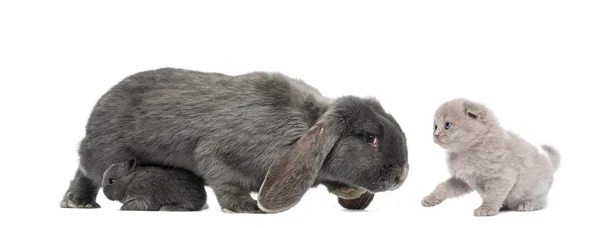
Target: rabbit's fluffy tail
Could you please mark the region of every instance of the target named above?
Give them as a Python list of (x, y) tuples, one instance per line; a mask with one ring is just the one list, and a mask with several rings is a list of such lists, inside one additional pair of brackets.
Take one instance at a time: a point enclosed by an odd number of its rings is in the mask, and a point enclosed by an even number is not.
[(547, 145), (542, 145), (541, 148), (547, 153), (555, 172), (558, 170), (561, 158), (560, 154), (558, 152), (554, 147)]

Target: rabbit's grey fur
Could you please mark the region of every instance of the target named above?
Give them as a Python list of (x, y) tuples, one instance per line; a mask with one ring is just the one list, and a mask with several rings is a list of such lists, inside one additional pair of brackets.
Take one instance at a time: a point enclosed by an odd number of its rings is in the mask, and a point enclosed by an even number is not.
[[(135, 158), (142, 164), (177, 167), (191, 171), (203, 178), (208, 186), (212, 187), (223, 210), (238, 212), (279, 212), (294, 206), (309, 188), (319, 184), (357, 188), (374, 193), (396, 189), (402, 184), (408, 173), (406, 139), (400, 125), (381, 106), (375, 99), (348, 96), (332, 99), (322, 96), (319, 91), (303, 82), (277, 73), (256, 72), (235, 76), (170, 68), (163, 68), (138, 73), (128, 77), (116, 85), (100, 98), (92, 112), (79, 150), (80, 166), (61, 204), (62, 207), (99, 207), (95, 199), (104, 171), (112, 164)], [(363, 139), (366, 134), (378, 135), (378, 146), (374, 147)], [(258, 203), (248, 193), (259, 191)]]
[(203, 180), (196, 175), (188, 171), (182, 169), (153, 166), (137, 166), (135, 158), (130, 160), (112, 165), (105, 171), (102, 183), (102, 188), (105, 195), (109, 200), (115, 200), (123, 203), (121, 210), (162, 211), (197, 211), (205, 208), (207, 198)]
[[(451, 177), (437, 186), (433, 192), (422, 200), (423, 206), (434, 206), (449, 198), (455, 197), (475, 191), (479, 193), (483, 201), (480, 207), (474, 210), (474, 216), (492, 216), (497, 214), (502, 207), (513, 210), (524, 211), (530, 211), (542, 209), (547, 205), (547, 197), (553, 181), (553, 176), (559, 165), (560, 156), (555, 149), (547, 145), (541, 145), (548, 156), (539, 153), (537, 149), (515, 133), (503, 129), (490, 109), (483, 105), (467, 99), (460, 98), (445, 102), (436, 110), (435, 119), (434, 142), (443, 148), (448, 150), (448, 163)], [(446, 123), (450, 124), (446, 130)]]

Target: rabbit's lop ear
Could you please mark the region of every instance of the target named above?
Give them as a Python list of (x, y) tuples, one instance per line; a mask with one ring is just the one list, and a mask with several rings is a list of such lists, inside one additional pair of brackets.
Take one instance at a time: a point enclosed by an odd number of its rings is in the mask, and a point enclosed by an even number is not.
[(334, 117), (325, 113), (325, 116), (305, 133), (294, 145), (291, 150), (287, 151), (277, 160), (272, 164), (259, 191), (258, 198), (258, 205), (261, 210), (268, 213), (275, 213), (284, 211), (289, 209), (298, 203), (302, 197), (313, 184), (326, 157), (345, 130), (343, 119)]

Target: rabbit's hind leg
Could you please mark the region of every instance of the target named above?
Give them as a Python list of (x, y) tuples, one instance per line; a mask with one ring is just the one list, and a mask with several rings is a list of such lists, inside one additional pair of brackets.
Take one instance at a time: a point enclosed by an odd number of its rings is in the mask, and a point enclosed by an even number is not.
[(79, 169), (78, 169), (73, 180), (71, 182), (69, 188), (65, 194), (62, 201), (60, 203), (61, 208), (100, 208), (100, 205), (96, 201), (96, 197), (98, 193), (99, 187)]

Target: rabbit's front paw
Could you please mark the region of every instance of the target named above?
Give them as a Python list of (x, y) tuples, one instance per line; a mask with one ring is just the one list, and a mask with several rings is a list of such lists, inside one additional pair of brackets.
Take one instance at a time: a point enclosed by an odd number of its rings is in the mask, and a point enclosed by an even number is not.
[(63, 208), (100, 208), (99, 204), (95, 202), (94, 196), (96, 195), (92, 194), (88, 194), (81, 192), (73, 191), (71, 192), (67, 192), (64, 197), (62, 201), (60, 202), (60, 206)]
[(499, 209), (490, 208), (482, 206), (474, 210), (474, 215), (477, 216), (494, 216), (498, 214), (499, 213)]
[(367, 208), (372, 201), (375, 195), (368, 192), (366, 192), (363, 194), (355, 199), (345, 199), (338, 197), (338, 203), (343, 207), (350, 210), (363, 210)]
[(242, 200), (238, 202), (235, 202), (231, 201), (225, 205), (222, 206), (222, 211), (228, 213), (265, 213), (258, 207), (258, 203), (254, 200)]
[(258, 202), (251, 197), (249, 193), (240, 189), (240, 188), (230, 184), (231, 185), (222, 185), (214, 188), (215, 193), (217, 197), (217, 200), (223, 212), (230, 213), (265, 213), (258, 207)]
[(425, 197), (424, 197), (422, 201), (421, 202), (422, 206), (429, 207), (435, 206), (443, 202), (443, 199), (440, 199), (432, 195), (430, 195)]
[(223, 208), (222, 209), (223, 212), (228, 213), (264, 213), (258, 206), (257, 204), (252, 205), (246, 204), (240, 204), (236, 205), (230, 205), (229, 207)]
[(328, 191), (342, 199), (349, 200), (360, 198), (362, 195), (366, 193), (366, 191), (365, 190), (352, 187), (340, 187), (338, 188), (329, 188)]

